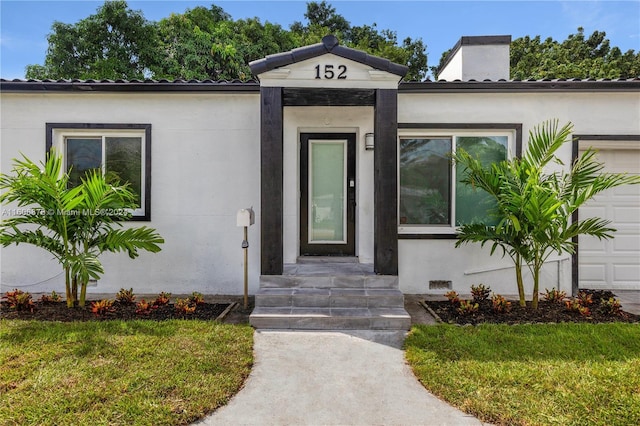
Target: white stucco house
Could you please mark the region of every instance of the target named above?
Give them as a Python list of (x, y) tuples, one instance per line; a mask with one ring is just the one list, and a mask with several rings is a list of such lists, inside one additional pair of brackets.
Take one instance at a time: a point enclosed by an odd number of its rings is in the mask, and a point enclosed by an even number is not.
[[(334, 36), (327, 36), (318, 44), (275, 55), (250, 63), (255, 81), (1, 81), (0, 171), (10, 173), (13, 159), (22, 155), (41, 161), (52, 147), (64, 154), (66, 163), (78, 169), (100, 165), (118, 172), (118, 155), (128, 158), (128, 171), (142, 200), (134, 218), (157, 229), (166, 241), (160, 254), (144, 254), (134, 261), (122, 255), (103, 255), (105, 275), (89, 292), (115, 292), (123, 286), (140, 293), (197, 291), (208, 294), (241, 294), (243, 281), (242, 229), (236, 226), (236, 211), (253, 205), (257, 223), (249, 229), (249, 293), (263, 295), (263, 308), (282, 308), (282, 294), (289, 309), (296, 309), (294, 287), (315, 288), (315, 301), (325, 294), (323, 288), (350, 288), (330, 270), (299, 271), (310, 258), (351, 263), (349, 275), (356, 288), (387, 288), (374, 278), (390, 277), (391, 287), (404, 293), (443, 293), (450, 288), (466, 294), (471, 284), (484, 283), (500, 294), (516, 293), (511, 262), (475, 245), (454, 249), (456, 225), (485, 214), (481, 202), (456, 182), (456, 172), (447, 155), (458, 147), (489, 150), (493, 159), (517, 156), (524, 150), (529, 130), (543, 121), (556, 118), (574, 124), (574, 143), (565, 145), (560, 154), (566, 165), (588, 146), (597, 147), (607, 169), (640, 174), (640, 79), (509, 81), (509, 36), (463, 37), (453, 49), (438, 82), (403, 82), (407, 67), (340, 45)], [(543, 269), (542, 285), (570, 292), (578, 288), (640, 289), (640, 188), (636, 186), (612, 190), (581, 209), (579, 215), (596, 215), (610, 219), (618, 230), (615, 240), (603, 242), (580, 238), (577, 255), (553, 258)], [(60, 267), (46, 252), (27, 246), (14, 246), (1, 249), (1, 288), (22, 288), (33, 292), (65, 289)], [(331, 298), (314, 308), (336, 308)], [(313, 293), (301, 305), (313, 306)], [(305, 284), (304, 275), (314, 277), (314, 284)]]

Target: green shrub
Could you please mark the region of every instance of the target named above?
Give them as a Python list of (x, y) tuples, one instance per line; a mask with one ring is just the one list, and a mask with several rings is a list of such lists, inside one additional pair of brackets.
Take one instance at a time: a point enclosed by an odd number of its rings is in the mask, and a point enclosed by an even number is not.
[(91, 303), (91, 312), (98, 316), (103, 315), (109, 312), (113, 312), (113, 301), (105, 299)]
[(29, 310), (33, 312), (34, 305), (31, 294), (18, 289), (14, 289), (13, 291), (6, 292), (5, 297), (10, 308), (18, 311)]
[(510, 311), (511, 309), (511, 302), (507, 301), (504, 297), (498, 294), (494, 294), (491, 299), (492, 303), (492, 307), (495, 312), (500, 313), (505, 313)]
[(54, 291), (52, 291), (50, 295), (44, 294), (41, 296), (40, 301), (45, 304), (52, 303), (56, 303), (61, 301), (61, 298), (59, 294)]
[(620, 301), (617, 299), (612, 297), (608, 299), (602, 299), (600, 305), (600, 310), (603, 314), (613, 316), (618, 316), (622, 315), (622, 310)]
[(118, 292), (115, 297), (116, 301), (120, 303), (121, 304), (128, 305), (133, 304), (135, 303), (136, 295), (135, 297), (132, 287), (128, 290), (121, 288)]
[(457, 309), (458, 312), (463, 315), (469, 315), (478, 311), (479, 307), (479, 303), (474, 303), (470, 301), (465, 300), (461, 300), (460, 305)]
[(187, 297), (187, 299), (183, 299), (177, 298), (174, 306), (176, 311), (180, 314), (184, 315), (189, 314), (195, 312), (196, 308), (196, 305), (191, 303)]
[(205, 303), (204, 301), (204, 297), (201, 293), (197, 292), (193, 292), (189, 298), (188, 299), (189, 303), (196, 305), (200, 305)]
[(488, 299), (491, 292), (490, 287), (485, 287), (484, 284), (480, 284), (476, 286), (474, 285), (471, 286), (471, 292), (473, 299), (474, 302), (478, 303)]
[(543, 295), (545, 301), (551, 302), (562, 303), (563, 301), (566, 297), (566, 292), (557, 290), (554, 288), (550, 289), (552, 290), (545, 289), (545, 293)]

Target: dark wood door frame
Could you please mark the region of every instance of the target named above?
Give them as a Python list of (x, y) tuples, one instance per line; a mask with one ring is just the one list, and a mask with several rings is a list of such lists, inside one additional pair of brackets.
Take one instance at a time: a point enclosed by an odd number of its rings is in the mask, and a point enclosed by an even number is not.
[[(398, 275), (397, 162), (397, 89), (375, 89), (375, 94), (372, 98), (360, 96), (358, 102), (349, 102), (363, 106), (374, 106), (374, 128), (376, 144), (374, 152), (374, 271), (379, 274)], [(261, 207), (260, 211), (261, 233), (261, 275), (281, 275), (283, 271), (283, 96), (283, 87), (261, 87)], [(323, 106), (335, 105), (335, 100), (316, 100), (312, 105)], [(345, 90), (345, 96), (349, 97), (349, 90)], [(295, 102), (290, 102), (287, 106), (295, 106)]]
[[(356, 186), (356, 158), (355, 133), (301, 133), (300, 138), (300, 216), (299, 220), (300, 240), (300, 255), (346, 256), (355, 256)], [(318, 244), (309, 244), (308, 239), (308, 223), (309, 213), (308, 209), (309, 193), (308, 189), (309, 179), (309, 164), (308, 160), (310, 140), (347, 140), (347, 146), (346, 195), (347, 199), (346, 206), (346, 244), (332, 244), (328, 243)], [(355, 183), (352, 187), (350, 182)]]

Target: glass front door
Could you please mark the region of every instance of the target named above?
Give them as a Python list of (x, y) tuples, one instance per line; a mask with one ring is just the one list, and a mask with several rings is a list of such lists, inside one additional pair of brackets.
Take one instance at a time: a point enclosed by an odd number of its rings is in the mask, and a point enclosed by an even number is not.
[(301, 255), (339, 255), (346, 256), (355, 255), (355, 134), (302, 134), (301, 139), (301, 200), (300, 241)]

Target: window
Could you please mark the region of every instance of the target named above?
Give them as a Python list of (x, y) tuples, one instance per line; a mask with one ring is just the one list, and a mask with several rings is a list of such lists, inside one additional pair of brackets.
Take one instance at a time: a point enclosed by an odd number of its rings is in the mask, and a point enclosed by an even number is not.
[(138, 206), (133, 212), (133, 220), (150, 220), (150, 125), (68, 124), (47, 124), (47, 149), (53, 148), (63, 155), (66, 169), (70, 171), (70, 185), (77, 185), (82, 177), (90, 170), (101, 169), (108, 178), (116, 179), (123, 183), (129, 183), (133, 192), (138, 195)]
[(451, 159), (451, 155), (457, 150), (462, 148), (486, 165), (509, 158), (515, 135), (513, 131), (493, 130), (432, 130), (420, 129), (404, 130), (400, 131), (399, 144), (399, 233), (404, 234), (453, 234), (454, 228), (463, 224), (482, 221), (489, 224), (493, 220), (488, 211), (494, 206), (489, 196), (462, 183), (462, 170), (457, 170)]

